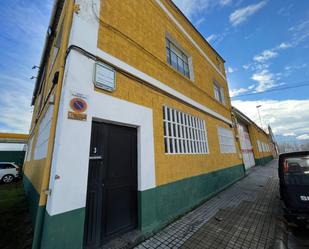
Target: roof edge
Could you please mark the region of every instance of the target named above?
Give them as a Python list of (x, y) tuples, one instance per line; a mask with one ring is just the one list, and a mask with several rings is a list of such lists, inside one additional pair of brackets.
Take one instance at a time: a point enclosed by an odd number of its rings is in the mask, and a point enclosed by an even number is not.
[(239, 115), (241, 118), (246, 120), (247, 122), (247, 120), (251, 122), (249, 123), (255, 125), (258, 129), (268, 136), (271, 134), (268, 133), (253, 121), (251, 119), (238, 109), (236, 107), (232, 106), (232, 111)]
[(65, 0), (54, 0), (54, 2), (51, 15), (49, 24), (48, 26), (44, 44), (43, 51), (40, 62), (39, 67), (38, 75), (37, 76), (35, 85), (32, 98), (31, 105), (34, 105), (39, 86), (43, 72), (44, 68), (43, 66), (45, 62), (50, 45), (51, 41), (53, 37), (54, 32), (53, 27), (55, 25), (55, 21), (57, 21), (57, 15), (56, 15), (60, 5), (62, 2), (62, 7)]
[(226, 62), (225, 60), (218, 52), (205, 38), (198, 30), (193, 24), (186, 16), (177, 6), (173, 1), (174, 0), (170, 0), (166, 1), (171, 5), (171, 7), (175, 8), (177, 12), (182, 15), (189, 24), (197, 33), (208, 46), (215, 52), (217, 56), (219, 56), (221, 60), (225, 63)]

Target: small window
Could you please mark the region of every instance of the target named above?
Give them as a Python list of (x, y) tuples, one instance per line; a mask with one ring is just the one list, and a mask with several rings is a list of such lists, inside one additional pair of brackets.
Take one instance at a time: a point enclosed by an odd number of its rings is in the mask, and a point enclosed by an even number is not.
[(166, 39), (166, 46), (167, 58), (167, 62), (174, 68), (185, 76), (189, 78), (190, 78), (189, 61), (188, 57), (183, 51), (167, 38)]
[(259, 152), (263, 152), (263, 146), (261, 141), (259, 140), (257, 140), (257, 143)]
[(232, 130), (227, 129), (220, 127), (218, 127), (218, 135), (219, 139), (220, 151), (222, 153), (236, 153), (236, 149), (234, 137)]
[(208, 154), (209, 150), (208, 149), (207, 135), (205, 127), (205, 121), (199, 118), (177, 110), (165, 106), (163, 107), (164, 127), (164, 133), (165, 153), (172, 154)]
[(4, 164), (0, 164), (0, 169), (8, 169), (15, 168), (12, 164), (6, 163)]
[(220, 103), (225, 104), (224, 94), (224, 90), (218, 83), (214, 82), (214, 95), (215, 97)]

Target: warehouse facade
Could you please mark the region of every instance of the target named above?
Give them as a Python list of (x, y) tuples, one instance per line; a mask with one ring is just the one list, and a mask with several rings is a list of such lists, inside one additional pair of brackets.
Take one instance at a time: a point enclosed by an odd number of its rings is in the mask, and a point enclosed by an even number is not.
[(235, 117), (237, 130), (237, 138), (240, 147), (244, 165), (246, 170), (256, 165), (264, 165), (275, 157), (277, 153), (276, 152), (275, 144), (273, 138), (270, 134), (271, 132), (267, 133), (248, 117), (239, 110), (233, 106), (232, 111)]
[(33, 98), (34, 109), (24, 170), (24, 183), (30, 206), (35, 229), (33, 248), (98, 248), (108, 241), (128, 231), (137, 230), (144, 234), (152, 233), (244, 176), (244, 167), (240, 148), (235, 138), (237, 133), (233, 121), (223, 59), (201, 36), (171, 1), (155, 0), (140, 1), (122, 0), (89, 1), (79, 0), (57, 0), (55, 4)]

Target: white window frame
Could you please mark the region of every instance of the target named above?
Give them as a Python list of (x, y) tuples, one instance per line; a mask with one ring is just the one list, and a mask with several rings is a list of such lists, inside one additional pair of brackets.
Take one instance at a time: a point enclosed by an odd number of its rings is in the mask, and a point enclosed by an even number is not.
[[(171, 36), (167, 33), (165, 38), (166, 50), (166, 59), (168, 64), (174, 69), (185, 77), (191, 80), (194, 80), (193, 73), (192, 58)], [(177, 67), (174, 66), (172, 62), (171, 53), (173, 53), (181, 60), (187, 65), (188, 74), (185, 73), (185, 69), (183, 73), (182, 71), (178, 69), (178, 58), (177, 61)], [(172, 44), (181, 54), (181, 55), (171, 50), (170, 45)]]
[(181, 154), (209, 154), (209, 148), (208, 143), (206, 126), (205, 121), (199, 118), (175, 109), (165, 105), (163, 107), (164, 140), (165, 150), (165, 154), (170, 154), (174, 155)]
[(262, 152), (262, 149), (260, 140), (257, 140), (257, 143), (259, 152)]
[[(224, 128), (220, 126), (217, 126), (218, 138), (219, 142), (220, 152), (223, 154), (234, 154), (237, 152), (236, 147), (234, 134), (232, 130)], [(226, 139), (231, 141), (230, 142), (226, 141)], [(226, 147), (229, 147), (229, 149), (226, 149)]]
[(217, 101), (224, 105), (225, 105), (225, 100), (224, 89), (218, 82), (214, 81), (213, 83), (214, 91), (214, 96)]

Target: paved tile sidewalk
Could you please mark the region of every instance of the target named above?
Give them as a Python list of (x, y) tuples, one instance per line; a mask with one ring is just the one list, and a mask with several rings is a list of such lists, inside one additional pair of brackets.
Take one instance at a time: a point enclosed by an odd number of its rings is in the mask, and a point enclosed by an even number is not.
[(263, 167), (255, 167), (248, 176), (203, 204), (199, 207), (173, 223), (152, 237), (140, 244), (134, 249), (157, 248), (182, 248), (186, 249), (201, 248), (226, 248), (230, 249), (235, 248), (268, 248), (272, 245), (275, 232), (276, 217), (279, 207), (278, 182), (277, 175), (276, 162), (275, 160)]

